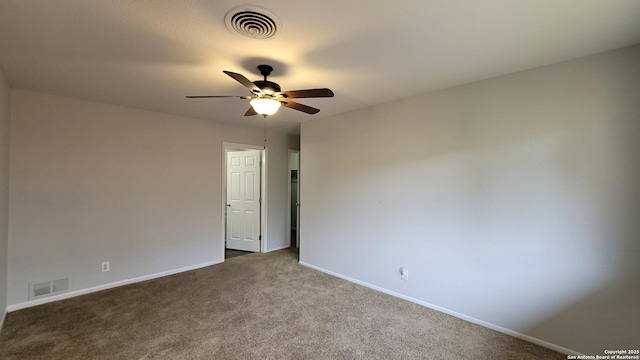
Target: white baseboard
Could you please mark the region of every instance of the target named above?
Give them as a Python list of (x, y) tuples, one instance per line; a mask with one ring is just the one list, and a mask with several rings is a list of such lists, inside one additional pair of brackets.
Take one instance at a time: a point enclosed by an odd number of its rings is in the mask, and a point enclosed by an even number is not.
[(288, 245), (283, 245), (285, 246), (281, 246), (273, 249), (270, 249), (266, 251), (267, 253), (270, 252), (281, 250), (291, 247)]
[(493, 324), (444, 308), (433, 304), (429, 303), (389, 290), (352, 278), (299, 260), (299, 264), (321, 272), (376, 290), (417, 304), (461, 319), (508, 335), (564, 354), (571, 355), (583, 355), (583, 354), (573, 350), (524, 334)]
[(76, 290), (40, 299), (28, 301), (7, 306), (7, 312), (10, 312), (35, 306), (43, 304), (57, 301), (79, 296), (116, 287), (122, 286), (176, 274), (188, 271), (210, 266), (222, 263), (225, 260), (216, 260), (199, 264), (152, 274), (105, 284), (83, 289)]

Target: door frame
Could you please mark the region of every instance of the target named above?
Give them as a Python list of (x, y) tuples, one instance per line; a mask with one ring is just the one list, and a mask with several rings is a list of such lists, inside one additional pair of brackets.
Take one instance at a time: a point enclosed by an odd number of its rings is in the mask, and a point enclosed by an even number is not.
[(267, 182), (268, 166), (267, 161), (268, 147), (246, 144), (227, 142), (223, 142), (222, 147), (222, 180), (221, 195), (222, 199), (221, 206), (222, 239), (221, 244), (223, 261), (225, 260), (226, 236), (226, 214), (227, 208), (226, 204), (227, 176), (227, 151), (253, 150), (257, 150), (261, 151), (261, 191), (260, 218), (260, 252), (266, 252), (267, 246), (267, 196)]
[(296, 239), (296, 244), (298, 249), (300, 246), (300, 211), (299, 213), (300, 203), (300, 150), (292, 149), (288, 149), (288, 177), (287, 206), (288, 209), (287, 214), (287, 247), (291, 247), (291, 215), (294, 210), (291, 206), (291, 173), (292, 169), (291, 164), (291, 155), (297, 152), (298, 156), (298, 168), (297, 191), (297, 201), (298, 205), (295, 210), (298, 212), (297, 220)]

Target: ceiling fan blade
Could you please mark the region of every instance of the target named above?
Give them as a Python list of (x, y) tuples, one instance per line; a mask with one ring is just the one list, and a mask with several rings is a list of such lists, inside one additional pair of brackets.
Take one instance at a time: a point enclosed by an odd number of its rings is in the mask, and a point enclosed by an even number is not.
[(250, 107), (244, 115), (245, 116), (251, 116), (258, 115), (256, 111), (252, 108), (254, 107)]
[(333, 97), (334, 93), (330, 89), (326, 88), (321, 88), (317, 89), (298, 90), (290, 91), (286, 91), (279, 93), (287, 98), (306, 98), (329, 97)]
[(284, 100), (280, 102), (283, 106), (310, 114), (315, 114), (319, 112), (320, 110), (312, 107), (295, 102), (288, 100)]
[(246, 99), (250, 99), (253, 97), (249, 96), (186, 96), (186, 98), (235, 98)]
[(223, 72), (237, 81), (247, 88), (252, 92), (256, 94), (262, 94), (262, 90), (244, 76), (240, 74), (228, 71), (223, 71)]

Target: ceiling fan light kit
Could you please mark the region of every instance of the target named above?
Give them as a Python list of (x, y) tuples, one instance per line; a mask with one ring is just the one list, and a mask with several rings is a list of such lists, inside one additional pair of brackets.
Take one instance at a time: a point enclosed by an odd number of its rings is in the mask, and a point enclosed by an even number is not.
[(328, 88), (309, 89), (290, 91), (281, 91), (281, 87), (277, 83), (266, 80), (273, 69), (270, 65), (258, 65), (258, 69), (265, 79), (252, 82), (244, 76), (240, 74), (228, 71), (222, 71), (244, 86), (251, 92), (251, 96), (228, 96), (206, 95), (190, 95), (185, 97), (190, 98), (232, 98), (249, 99), (251, 107), (245, 114), (245, 116), (262, 115), (265, 117), (275, 114), (280, 107), (282, 106), (309, 114), (316, 114), (321, 110), (290, 100), (296, 98), (308, 98), (333, 97), (334, 93)]
[(255, 98), (250, 101), (251, 105), (257, 114), (261, 115), (265, 117), (275, 114), (281, 106), (281, 104), (279, 101), (268, 98)]

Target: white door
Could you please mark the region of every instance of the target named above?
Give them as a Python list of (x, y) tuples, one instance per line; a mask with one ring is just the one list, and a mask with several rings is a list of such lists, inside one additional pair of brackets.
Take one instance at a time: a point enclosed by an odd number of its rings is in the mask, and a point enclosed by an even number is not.
[(261, 152), (257, 150), (227, 152), (227, 213), (226, 248), (231, 249), (255, 252), (259, 252), (261, 236), (260, 232), (261, 172)]

